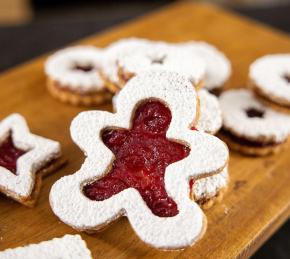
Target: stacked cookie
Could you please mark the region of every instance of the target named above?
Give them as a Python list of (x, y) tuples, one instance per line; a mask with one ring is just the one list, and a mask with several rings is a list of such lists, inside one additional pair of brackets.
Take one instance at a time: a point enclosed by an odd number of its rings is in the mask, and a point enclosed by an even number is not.
[(289, 99), (290, 101), (290, 82), (289, 78), (290, 72), (290, 54), (278, 54), (276, 55), (268, 55), (260, 58), (253, 62), (249, 70), (249, 83), (250, 89), (229, 90), (223, 93), (220, 97), (220, 103), (223, 115), (223, 129), (220, 135), (223, 140), (233, 149), (247, 155), (261, 156), (276, 153), (282, 149), (287, 143), (289, 138), (290, 130)]

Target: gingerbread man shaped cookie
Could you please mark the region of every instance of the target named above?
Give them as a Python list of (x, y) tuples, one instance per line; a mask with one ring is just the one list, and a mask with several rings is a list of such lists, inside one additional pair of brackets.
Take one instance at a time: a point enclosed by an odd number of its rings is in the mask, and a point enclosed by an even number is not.
[(190, 81), (185, 77), (173, 72), (163, 71), (149, 71), (140, 74), (129, 81), (119, 95), (116, 106), (116, 114), (103, 111), (89, 111), (81, 113), (74, 119), (71, 125), (71, 133), (73, 141), (86, 153), (86, 159), (79, 171), (71, 175), (63, 177), (54, 184), (50, 193), (50, 203), (53, 211), (62, 221), (76, 229), (86, 231), (94, 231), (100, 229), (121, 216), (126, 216), (134, 230), (141, 240), (150, 245), (162, 249), (178, 249), (192, 245), (200, 239), (206, 228), (206, 218), (199, 206), (189, 198), (189, 179), (198, 179), (220, 172), (226, 166), (228, 159), (228, 150), (224, 143), (214, 136), (189, 129), (196, 124), (196, 115), (198, 107), (197, 94)]

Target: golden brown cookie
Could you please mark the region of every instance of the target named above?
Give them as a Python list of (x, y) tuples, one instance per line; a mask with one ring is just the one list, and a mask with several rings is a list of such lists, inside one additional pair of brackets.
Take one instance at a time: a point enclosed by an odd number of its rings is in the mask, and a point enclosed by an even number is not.
[(59, 83), (48, 78), (47, 81), (47, 87), (52, 96), (65, 103), (69, 103), (73, 105), (79, 105), (90, 106), (99, 105), (104, 103), (108, 101), (112, 98), (112, 94), (108, 91), (106, 89), (99, 91), (83, 94), (85, 93), (77, 93), (70, 90), (69, 88), (65, 87), (60, 87)]
[(71, 47), (59, 51), (49, 57), (45, 64), (45, 71), (48, 78), (47, 81), (47, 86), (50, 93), (62, 102), (69, 103), (75, 105), (83, 105), (87, 106), (98, 105), (108, 101), (111, 97), (105, 86), (105, 83), (101, 75), (101, 68), (104, 61), (104, 56), (103, 51), (97, 48), (89, 46), (79, 46), (77, 47)]

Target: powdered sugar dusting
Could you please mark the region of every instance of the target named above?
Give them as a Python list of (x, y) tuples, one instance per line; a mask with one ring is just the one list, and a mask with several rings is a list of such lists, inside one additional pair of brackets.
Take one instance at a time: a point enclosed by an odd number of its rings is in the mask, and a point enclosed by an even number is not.
[[(80, 113), (73, 121), (71, 127), (71, 134), (73, 139), (84, 152), (87, 157), (80, 170), (72, 175), (63, 177), (53, 185), (50, 195), (50, 204), (55, 214), (64, 222), (80, 230), (97, 230), (122, 215), (127, 216), (132, 227), (140, 238), (145, 242), (157, 248), (170, 249), (182, 248), (194, 244), (201, 236), (205, 227), (205, 217), (198, 205), (189, 199), (189, 179), (201, 177), (211, 174), (224, 167), (228, 159), (228, 151), (224, 143), (215, 137), (198, 131), (189, 130), (196, 113), (197, 96), (194, 88), (187, 78), (176, 73), (165, 71), (151, 71), (142, 73), (130, 80), (120, 93), (117, 102), (117, 112), (113, 114), (102, 111), (92, 111)], [(146, 204), (137, 190), (132, 188), (126, 189), (104, 201), (93, 201), (84, 196), (82, 192), (82, 185), (90, 180), (100, 178), (107, 172), (107, 168), (112, 162), (114, 158), (112, 153), (102, 142), (100, 136), (101, 130), (106, 127), (129, 128), (132, 113), (139, 102), (150, 98), (155, 98), (165, 103), (172, 112), (172, 120), (166, 135), (170, 139), (186, 143), (191, 149), (189, 156), (182, 160), (172, 164), (166, 168), (165, 177), (165, 187), (167, 192), (174, 200), (178, 207), (179, 213), (173, 217), (159, 217), (153, 214)]]
[(198, 123), (196, 127), (198, 130), (206, 132), (212, 134), (216, 134), (220, 129), (222, 125), (222, 116), (221, 111), (218, 100), (216, 97), (205, 90), (200, 90), (198, 93), (199, 98), (200, 102), (200, 115)]
[(134, 38), (125, 38), (127, 39), (122, 39), (115, 42), (111, 44), (104, 49), (104, 57), (105, 55), (104, 61), (102, 65), (102, 70), (105, 75), (109, 81), (118, 86), (119, 85), (118, 68), (118, 64), (117, 66), (118, 59), (125, 55), (129, 53), (134, 53), (142, 51), (144, 49), (148, 48), (149, 46), (152, 47), (154, 43), (153, 42), (146, 39)]
[[(71, 47), (58, 51), (52, 55), (48, 58), (45, 64), (45, 72), (52, 80), (57, 81), (60, 85), (60, 87), (64, 87), (85, 93), (88, 92), (92, 92), (100, 90), (104, 88), (104, 83), (99, 73), (103, 62), (104, 62), (103, 53), (100, 49), (90, 46), (80, 46), (76, 47)], [(74, 68), (75, 65), (82, 66), (92, 66), (92, 70), (85, 72)]]
[(192, 53), (200, 58), (204, 61), (206, 66), (205, 79), (205, 88), (210, 90), (223, 87), (225, 83), (229, 78), (231, 74), (231, 65), (229, 59), (220, 51), (212, 45), (205, 42), (197, 41), (192, 41), (188, 42), (182, 43), (176, 45), (186, 49), (187, 51)]
[(12, 192), (24, 198), (30, 196), (33, 190), (35, 179), (35, 173), (43, 166), (53, 159), (59, 157), (61, 152), (59, 143), (30, 133), (25, 120), (20, 114), (13, 114), (0, 122), (0, 142), (4, 141), (9, 135), (11, 132), (13, 142), (16, 147), (27, 152), (17, 160), (17, 168), (16, 175), (12, 173), (4, 167), (0, 167), (0, 187), (6, 192)]
[(70, 258), (79, 259), (92, 259), (91, 253), (88, 249), (85, 242), (79, 235), (66, 235), (60, 238), (55, 238), (51, 240), (42, 242), (38, 244), (32, 244), (24, 247), (20, 247), (12, 249), (8, 249), (4, 251), (0, 252), (0, 258), (3, 259), (12, 259), (10, 258), (17, 259), (29, 258), (46, 259), (72, 259)]
[(227, 186), (229, 180), (228, 167), (225, 167), (222, 172), (212, 176), (197, 180), (193, 185), (192, 190), (196, 202), (197, 201), (204, 199), (204, 198), (209, 199), (216, 196), (217, 195), (219, 191)]
[(181, 48), (169, 45), (163, 44), (156, 44), (153, 48), (149, 46), (141, 51), (135, 52), (131, 52), (127, 53), (118, 59), (118, 64), (121, 69), (126, 73), (134, 74), (135, 75), (147, 70), (164, 69), (170, 71), (177, 72), (183, 75), (189, 79), (192, 83), (196, 85), (201, 82), (204, 78), (205, 74), (205, 63), (198, 56), (193, 53)]
[[(223, 127), (235, 135), (254, 141), (258, 139), (261, 139), (266, 142), (274, 141), (276, 144), (286, 140), (290, 132), (290, 116), (282, 113), (277, 112), (270, 108), (265, 106), (254, 97), (253, 93), (245, 89), (241, 89), (237, 90), (229, 90), (223, 93), (219, 98), (223, 116)], [(248, 118), (246, 111), (248, 108), (255, 108), (264, 112), (263, 118)]]
[(274, 55), (267, 55), (260, 58), (251, 64), (249, 72), (249, 76), (252, 81), (259, 90), (265, 94), (270, 100), (274, 101), (278, 98), (282, 104), (290, 105), (290, 83), (283, 77), (290, 74), (290, 54), (276, 54)]

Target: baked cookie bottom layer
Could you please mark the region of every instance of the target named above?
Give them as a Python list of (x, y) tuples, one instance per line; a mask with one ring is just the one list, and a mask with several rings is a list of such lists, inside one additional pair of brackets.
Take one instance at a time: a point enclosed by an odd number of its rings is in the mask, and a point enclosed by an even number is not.
[(52, 80), (53, 79), (48, 78), (47, 83), (47, 87), (52, 96), (61, 101), (65, 103), (68, 103), (74, 105), (79, 105), (88, 106), (99, 105), (104, 103), (108, 101), (112, 98), (112, 94), (107, 91), (107, 89), (102, 90), (98, 92), (85, 94), (85, 95), (65, 89), (59, 87), (56, 81)]
[(227, 143), (230, 148), (231, 149), (239, 152), (245, 155), (254, 156), (264, 156), (280, 152), (287, 142), (287, 140), (283, 142), (279, 143), (263, 144), (262, 142), (261, 145), (257, 145), (257, 143), (250, 144), (250, 141), (245, 141), (245, 143), (243, 143), (243, 139), (240, 140), (242, 141), (238, 141), (237, 142), (238, 138), (237, 136), (235, 140), (228, 132), (224, 131), (223, 131), (218, 134), (218, 135), (223, 141)]
[(285, 101), (276, 97), (273, 97), (271, 98), (260, 89), (257, 85), (250, 81), (249, 85), (250, 89), (252, 89), (255, 95), (258, 99), (260, 101), (266, 106), (267, 106), (279, 112), (290, 114), (290, 103), (285, 103)]
[(225, 194), (227, 190), (227, 187), (222, 187), (224, 188), (219, 189), (217, 193), (213, 196), (209, 197), (204, 197), (200, 199), (196, 200), (194, 196), (192, 193), (191, 199), (198, 203), (201, 208), (205, 210), (209, 209), (216, 204), (221, 202), (222, 201)]
[(0, 192), (4, 194), (8, 197), (28, 207), (34, 207), (37, 201), (40, 191), (42, 183), (42, 178), (52, 173), (63, 166), (66, 162), (65, 158), (60, 157), (54, 159), (50, 161), (42, 168), (35, 173), (35, 181), (33, 189), (30, 195), (25, 197), (20, 195), (16, 193), (0, 187)]

